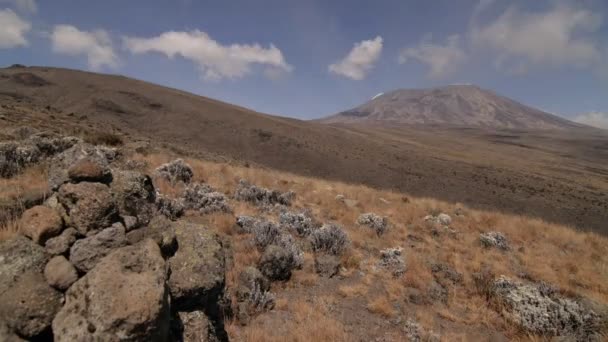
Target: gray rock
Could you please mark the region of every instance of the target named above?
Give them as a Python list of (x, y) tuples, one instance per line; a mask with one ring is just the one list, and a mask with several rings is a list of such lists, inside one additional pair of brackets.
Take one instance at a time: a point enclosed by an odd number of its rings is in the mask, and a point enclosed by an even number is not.
[(531, 333), (550, 336), (564, 336), (571, 337), (576, 340), (587, 341), (595, 337), (599, 341), (600, 331), (602, 327), (602, 319), (600, 315), (579, 301), (561, 296), (551, 287), (543, 283), (537, 284), (528, 284), (517, 282), (501, 276), (494, 283), (491, 289), (493, 297), (501, 304), (502, 314), (507, 318)]
[(3, 320), (13, 331), (26, 338), (32, 338), (37, 336), (46, 331), (50, 328), (52, 320), (61, 307), (62, 301), (62, 294), (49, 286), (42, 275), (42, 274), (36, 271), (28, 271), (20, 277), (14, 285), (6, 291), (0, 294), (0, 320)]
[(118, 219), (118, 213), (112, 196), (109, 189), (106, 185), (99, 183), (82, 182), (77, 184), (65, 184), (59, 189), (58, 196), (58, 200), (65, 209), (68, 215), (67, 225), (75, 228), (80, 234), (85, 235), (90, 231), (102, 229), (109, 226)]
[(100, 261), (96, 267), (70, 287), (66, 294), (66, 302), (53, 321), (53, 329), (55, 341), (112, 341), (118, 339), (126, 341), (165, 341), (168, 336), (170, 317), (169, 296), (165, 283), (167, 279), (165, 262), (156, 243), (147, 239), (142, 243), (117, 249)]
[(68, 168), (68, 178), (73, 182), (98, 182), (108, 184), (112, 181), (112, 173), (107, 163), (95, 158), (83, 157)]
[(501, 233), (497, 232), (487, 232), (489, 233), (480, 234), (479, 238), (482, 245), (487, 248), (494, 247), (506, 251), (510, 249), (509, 243), (505, 236)]
[(66, 254), (74, 243), (76, 241), (78, 232), (73, 228), (67, 228), (58, 236), (50, 239), (46, 241), (45, 246), (45, 251), (51, 255), (57, 255)]
[(178, 182), (189, 183), (193, 176), (193, 171), (191, 167), (181, 159), (177, 159), (173, 161), (162, 165), (155, 170), (155, 172), (158, 176), (167, 180), (174, 184)]
[(127, 233), (126, 237), (129, 244), (135, 244), (147, 238), (154, 240), (158, 244), (161, 249), (163, 256), (170, 256), (174, 255), (177, 249), (177, 241), (174, 229), (170, 221), (163, 216), (157, 216), (151, 220), (147, 227), (137, 229)]
[(295, 267), (293, 257), (293, 255), (283, 248), (275, 245), (269, 245), (262, 255), (260, 260), (258, 266), (262, 274), (271, 280), (276, 280), (285, 281), (290, 279), (292, 271)]
[(389, 225), (387, 217), (382, 217), (373, 213), (364, 213), (359, 216), (357, 222), (359, 225), (363, 225), (367, 226), (376, 232), (377, 235), (379, 236), (385, 233), (388, 229)]
[(14, 331), (4, 322), (0, 320), (0, 341), (7, 342), (25, 342), (25, 340), (24, 340), (14, 333)]
[(94, 146), (83, 143), (79, 143), (54, 156), (51, 161), (49, 169), (49, 184), (52, 190), (56, 190), (63, 184), (69, 182), (70, 178), (68, 174), (68, 171), (72, 165), (83, 159), (87, 159), (100, 165), (104, 168), (108, 167), (109, 163), (115, 159), (118, 154), (115, 149), (99, 146)]
[(111, 184), (111, 191), (118, 208), (121, 215), (125, 215), (137, 217), (139, 226), (147, 224), (154, 214), (155, 209), (156, 193), (151, 178), (141, 173), (134, 171), (113, 171), (114, 178)]
[(59, 290), (65, 291), (76, 281), (78, 280), (78, 274), (74, 266), (63, 256), (55, 256), (48, 262), (46, 266), (44, 271), (44, 275), (49, 285)]
[(107, 228), (96, 234), (77, 241), (74, 243), (70, 250), (70, 262), (81, 272), (87, 272), (93, 268), (99, 261), (113, 250), (126, 245), (127, 243), (124, 226), (120, 224), (116, 224), (111, 227)]
[(43, 248), (25, 237), (21, 236), (16, 236), (11, 239), (0, 242), (0, 294), (4, 293), (14, 285), (22, 275), (28, 271), (42, 273), (49, 258), (45, 253)]
[(323, 277), (330, 278), (338, 274), (340, 266), (340, 259), (333, 255), (322, 254), (315, 256), (315, 262), (314, 260), (315, 269), (316, 273)]
[(47, 240), (60, 234), (63, 229), (63, 220), (59, 214), (54, 210), (45, 206), (35, 206), (25, 211), (19, 221), (22, 234), (30, 238), (35, 242), (43, 246)]
[(348, 246), (349, 245), (349, 241), (348, 237), (341, 227), (336, 224), (324, 224), (321, 228), (316, 230), (308, 237), (311, 244), (313, 251), (328, 253), (335, 255), (341, 255)]
[(173, 224), (179, 247), (174, 256), (169, 259), (171, 274), (169, 281), (169, 285), (173, 301), (172, 306), (179, 310), (201, 309), (216, 304), (223, 291), (225, 282), (225, 255), (219, 237), (203, 226), (197, 224), (178, 221)]

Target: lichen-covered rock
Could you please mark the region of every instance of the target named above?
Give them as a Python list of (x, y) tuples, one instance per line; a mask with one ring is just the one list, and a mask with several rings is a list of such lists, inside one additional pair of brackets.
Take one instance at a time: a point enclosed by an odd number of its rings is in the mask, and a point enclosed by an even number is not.
[(561, 296), (551, 287), (543, 283), (537, 284), (526, 284), (511, 280), (503, 276), (496, 279), (491, 289), (493, 297), (500, 303), (503, 315), (526, 330), (532, 333), (550, 336), (564, 336), (583, 341), (588, 341), (594, 338), (599, 341), (600, 337), (601, 321), (601, 316), (578, 301)]
[(479, 238), (482, 245), (487, 248), (494, 247), (505, 251), (511, 249), (507, 239), (502, 233), (498, 232), (489, 232), (481, 234)]
[(62, 294), (49, 286), (40, 272), (32, 270), (22, 274), (14, 284), (0, 295), (0, 320), (4, 321), (7, 325), (21, 336), (29, 339), (38, 336), (49, 329), (53, 318), (61, 307), (62, 301)]
[(66, 294), (66, 302), (53, 321), (53, 329), (55, 341), (111, 341), (119, 339), (126, 341), (165, 341), (168, 335), (170, 318), (169, 295), (165, 282), (167, 278), (165, 262), (156, 243), (147, 239), (142, 243), (117, 249), (100, 261), (96, 267), (70, 287)]
[(59, 214), (54, 210), (45, 206), (35, 206), (25, 211), (19, 221), (22, 234), (30, 238), (35, 242), (41, 245), (44, 245), (48, 239), (52, 238), (60, 234), (63, 228), (63, 220)]
[(72, 165), (83, 159), (87, 159), (101, 165), (105, 168), (118, 157), (118, 153), (116, 149), (100, 146), (94, 146), (83, 143), (79, 143), (54, 156), (51, 160), (49, 171), (49, 184), (52, 190), (56, 190), (63, 184), (69, 182), (70, 178), (68, 174), (68, 171)]
[(177, 159), (173, 161), (162, 165), (155, 170), (155, 172), (158, 176), (167, 180), (174, 184), (178, 182), (189, 183), (193, 176), (193, 171), (190, 165), (186, 163), (181, 159)]
[(258, 266), (262, 274), (271, 280), (285, 281), (290, 279), (292, 271), (295, 267), (295, 263), (293, 258), (293, 254), (281, 247), (274, 245), (270, 245), (265, 250), (260, 259)]
[(213, 325), (207, 316), (203, 311), (192, 311), (190, 312), (179, 312), (175, 314), (171, 322), (171, 329), (172, 341), (181, 342), (219, 342)]
[(0, 242), (0, 294), (4, 293), (16, 283), (20, 276), (29, 271), (41, 274), (49, 258), (45, 253), (43, 248), (27, 238), (22, 236), (16, 236), (11, 239)]
[(173, 301), (172, 306), (179, 310), (187, 310), (202, 309), (210, 305), (216, 304), (220, 295), (222, 294), (225, 282), (225, 255), (219, 237), (204, 226), (192, 223), (178, 221), (173, 223), (178, 242), (178, 249), (174, 256), (169, 259), (171, 274), (169, 281), (169, 285)]
[(315, 256), (314, 264), (315, 266), (315, 272), (323, 277), (330, 278), (338, 274), (340, 266), (340, 262), (339, 258), (333, 255), (324, 254), (320, 254)]
[(151, 220), (147, 227), (140, 228), (132, 231), (127, 234), (126, 237), (129, 244), (135, 244), (147, 238), (154, 240), (158, 244), (161, 249), (163, 256), (173, 256), (178, 247), (176, 236), (174, 229), (170, 221), (163, 216), (157, 216)]
[(87, 272), (92, 269), (99, 261), (113, 250), (126, 245), (127, 243), (124, 225), (118, 223), (113, 225), (112, 227), (107, 228), (96, 234), (86, 238), (76, 241), (70, 249), (70, 262), (81, 272)]
[(172, 220), (176, 220), (184, 214), (185, 208), (184, 204), (183, 199), (175, 199), (167, 197), (157, 193), (156, 198), (156, 208), (159, 214), (163, 215), (168, 218)]
[(376, 232), (377, 235), (379, 236), (385, 233), (388, 229), (389, 225), (387, 217), (382, 217), (373, 213), (364, 213), (359, 216), (357, 222), (359, 225), (363, 225), (367, 226)]
[(44, 275), (49, 285), (59, 290), (63, 291), (68, 289), (74, 282), (78, 280), (78, 274), (74, 266), (63, 256), (55, 256), (48, 262), (46, 266), (44, 271)]
[(155, 209), (156, 193), (151, 178), (137, 171), (113, 171), (113, 180), (110, 187), (119, 211), (121, 215), (137, 217), (139, 226), (147, 224), (154, 214)]
[(390, 248), (384, 249), (380, 251), (380, 260), (378, 264), (380, 267), (388, 269), (396, 278), (404, 274), (406, 270), (406, 265), (405, 260), (403, 256), (403, 250), (400, 246), (395, 248)]
[(282, 205), (289, 206), (295, 197), (295, 193), (291, 192), (281, 192), (277, 190), (271, 190), (253, 185), (245, 180), (240, 180), (235, 193), (235, 200), (250, 202), (257, 205), (262, 206)]
[(197, 210), (202, 213), (205, 214), (216, 212), (224, 212), (229, 213), (233, 211), (228, 204), (226, 196), (224, 194), (214, 191), (209, 185), (196, 183), (190, 185), (185, 188), (182, 197), (185, 208), (191, 210)]
[(329, 253), (333, 255), (341, 255), (348, 246), (349, 244), (349, 240), (347, 234), (343, 231), (341, 227), (335, 224), (324, 224), (321, 228), (316, 230), (308, 237), (311, 244), (313, 251)]
[(59, 189), (58, 196), (58, 200), (66, 210), (68, 216), (66, 224), (76, 229), (80, 234), (85, 235), (90, 231), (102, 229), (109, 226), (118, 219), (118, 214), (113, 197), (108, 186), (100, 183), (83, 182), (76, 184), (65, 184)]
[(295, 213), (286, 211), (279, 214), (279, 221), (282, 228), (295, 232), (299, 236), (305, 237), (310, 235), (313, 231), (319, 228), (320, 226), (313, 218), (310, 214), (310, 212), (306, 211), (299, 213)]
[(67, 228), (58, 236), (50, 239), (46, 241), (45, 246), (45, 251), (51, 255), (57, 255), (66, 254), (77, 239), (78, 232), (73, 228)]
[(73, 182), (98, 182), (107, 184), (112, 181), (112, 173), (108, 165), (102, 161), (98, 159), (87, 157), (83, 157), (68, 168), (68, 178)]

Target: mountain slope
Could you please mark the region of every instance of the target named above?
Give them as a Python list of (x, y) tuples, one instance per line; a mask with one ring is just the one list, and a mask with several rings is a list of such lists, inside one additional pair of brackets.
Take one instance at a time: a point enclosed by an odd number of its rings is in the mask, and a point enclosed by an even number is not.
[(350, 123), (357, 122), (403, 124), (432, 124), (473, 127), (525, 129), (569, 129), (583, 126), (564, 119), (524, 105), (510, 99), (472, 85), (452, 85), (431, 89), (414, 89), (398, 90), (383, 94), (356, 108), (329, 117), (321, 121), (328, 123)]
[(605, 225), (608, 213), (608, 137), (602, 132), (570, 130), (557, 132), (511, 131), (433, 127), (422, 130), (412, 127), (371, 127), (355, 125), (330, 125), (267, 115), (211, 99), (125, 77), (54, 68), (29, 67), (0, 69), (0, 140), (6, 127), (24, 125), (59, 131), (70, 134), (93, 131), (109, 132), (124, 136), (126, 141), (139, 140), (210, 160), (226, 160), (241, 164), (247, 163), (293, 173), (406, 192), (415, 196), (430, 197), (480, 208), (533, 216), (586, 229), (608, 232)]

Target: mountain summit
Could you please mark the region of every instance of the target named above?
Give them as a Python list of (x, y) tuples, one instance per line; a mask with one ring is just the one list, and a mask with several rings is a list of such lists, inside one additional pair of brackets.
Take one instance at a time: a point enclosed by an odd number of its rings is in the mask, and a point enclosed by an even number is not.
[(427, 124), (491, 128), (538, 129), (566, 129), (583, 126), (573, 122), (522, 104), (510, 99), (473, 85), (449, 85), (441, 87), (428, 89), (404, 89), (388, 92), (375, 97), (366, 103), (353, 109), (333, 115), (321, 120), (326, 123), (344, 123), (407, 124), (412, 125)]

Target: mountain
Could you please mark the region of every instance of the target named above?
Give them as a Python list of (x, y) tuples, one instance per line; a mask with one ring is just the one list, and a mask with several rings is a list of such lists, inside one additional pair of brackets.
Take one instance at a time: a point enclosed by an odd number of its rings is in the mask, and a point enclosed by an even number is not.
[(607, 232), (605, 223), (608, 217), (608, 136), (603, 132), (580, 130), (547, 131), (429, 126), (425, 129), (405, 126), (331, 125), (268, 115), (209, 98), (125, 77), (57, 68), (17, 66), (0, 70), (0, 140), (10, 135), (6, 127), (27, 126), (85, 136), (93, 132), (107, 132), (123, 137), (124, 141), (142, 143), (169, 149), (204, 159), (259, 166), (291, 173), (405, 192), (413, 196), (429, 197), (479, 208), (528, 215), (581, 228)]
[(347, 123), (406, 124), (411, 125), (428, 124), (458, 126), (492, 128), (529, 129), (569, 129), (583, 126), (522, 104), (484, 89), (471, 85), (450, 85), (431, 89), (405, 89), (392, 91), (375, 97), (368, 102), (355, 108), (326, 118), (320, 121), (327, 123)]

